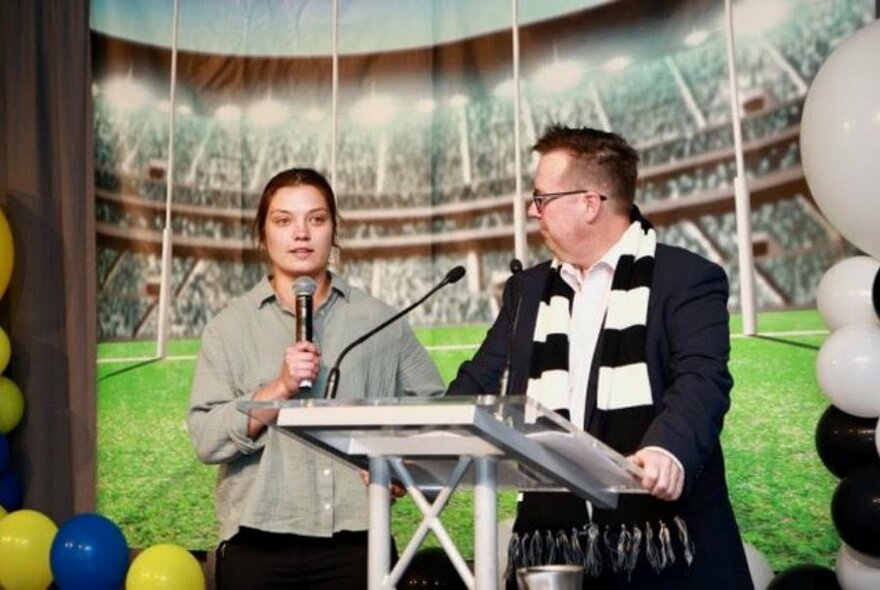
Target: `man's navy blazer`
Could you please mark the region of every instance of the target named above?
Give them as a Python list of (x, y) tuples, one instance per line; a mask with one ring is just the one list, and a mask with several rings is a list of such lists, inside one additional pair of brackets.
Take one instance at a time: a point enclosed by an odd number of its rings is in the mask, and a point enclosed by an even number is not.
[[(646, 360), (657, 415), (643, 437), (641, 446), (659, 446), (673, 453), (685, 469), (685, 486), (678, 508), (686, 521), (696, 546), (696, 556), (688, 582), (688, 587), (751, 588), (751, 582), (741, 540), (730, 505), (719, 438), (724, 416), (730, 405), (729, 395), (733, 382), (726, 365), (730, 351), (727, 303), (729, 289), (725, 273), (719, 266), (681, 248), (658, 244), (646, 324)], [(497, 394), (509, 358), (510, 394), (526, 394), (537, 310), (551, 264), (546, 262), (512, 276), (504, 290), (502, 310), (473, 359), (463, 363), (449, 389), (449, 395)], [(598, 369), (602, 342), (600, 337), (593, 360), (587, 393), (586, 426), (594, 414)]]

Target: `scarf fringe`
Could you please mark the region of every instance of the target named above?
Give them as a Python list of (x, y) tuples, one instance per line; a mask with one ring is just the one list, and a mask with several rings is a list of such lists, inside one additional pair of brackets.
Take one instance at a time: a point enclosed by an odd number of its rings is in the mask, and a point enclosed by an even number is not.
[(588, 576), (595, 578), (607, 571), (617, 574), (625, 574), (629, 580), (642, 557), (657, 574), (673, 566), (680, 557), (689, 568), (693, 561), (695, 548), (684, 520), (677, 515), (673, 520), (678, 542), (674, 542), (671, 528), (662, 520), (654, 524), (645, 521), (644, 527), (621, 524), (619, 530), (607, 525), (600, 531), (599, 525), (590, 523), (581, 528), (572, 528), (570, 534), (561, 529), (554, 535), (551, 530), (539, 530), (528, 533), (513, 533), (507, 548), (507, 566), (505, 570), (505, 579), (514, 581), (516, 569), (542, 565), (581, 565)]

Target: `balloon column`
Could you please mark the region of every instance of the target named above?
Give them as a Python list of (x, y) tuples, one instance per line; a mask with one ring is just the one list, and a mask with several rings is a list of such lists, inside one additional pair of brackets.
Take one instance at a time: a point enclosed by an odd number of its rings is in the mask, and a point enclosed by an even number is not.
[(820, 386), (832, 404), (820, 419), (815, 433), (818, 455), (829, 470), (841, 480), (832, 498), (831, 517), (843, 542), (836, 564), (836, 579), (845, 590), (880, 589), (880, 451), (877, 426), (880, 409), (880, 237), (880, 214), (876, 154), (880, 152), (880, 78), (876, 74), (876, 57), (880, 52), (880, 22), (876, 21), (858, 31), (835, 49), (816, 75), (805, 102), (801, 130), (801, 150), (805, 176), (818, 207), (844, 237), (868, 255), (842, 260), (825, 273), (817, 290), (817, 306), (830, 334), (817, 357), (817, 375)]
[[(11, 468), (10, 450), (6, 435), (17, 426), (22, 417), (24, 409), (24, 399), (21, 392), (14, 382), (2, 375), (9, 363), (11, 356), (11, 342), (6, 332), (0, 326), (0, 509), (6, 512), (11, 512), (21, 507), (23, 496), (21, 482)], [(12, 273), (14, 253), (14, 248), (11, 230), (4, 213), (0, 209), (0, 300), (4, 296)]]
[[(11, 455), (7, 435), (17, 427), (24, 413), (24, 398), (18, 386), (8, 377), (0, 375), (0, 585), (5, 590), (45, 590), (52, 582), (53, 578), (49, 562), (49, 550), (57, 529), (53, 521), (39, 512), (32, 510), (20, 510), (23, 502), (23, 489), (21, 481), (11, 466)], [(0, 209), (0, 300), (5, 295), (13, 271), (14, 247), (11, 230), (4, 213)], [(12, 347), (8, 334), (0, 326), (0, 374), (6, 370), (12, 355)]]
[[(129, 590), (162, 589), (199, 590), (205, 587), (204, 575), (197, 561), (186, 549), (173, 545), (156, 545), (142, 552), (129, 569), (129, 550), (126, 539), (118, 526), (106, 517), (96, 514), (79, 514), (68, 520), (58, 529), (51, 519), (37, 511), (20, 509), (24, 498), (22, 482), (12, 470), (9, 443), (6, 437), (21, 421), (25, 408), (24, 398), (18, 386), (8, 377), (0, 375), (0, 586), (4, 590), (45, 590), (51, 584), (61, 590), (117, 590), (124, 585)], [(13, 269), (14, 251), (11, 230), (4, 213), (0, 209), (0, 299), (5, 295)], [(6, 332), (0, 326), (0, 374), (5, 371), (12, 355), (12, 345)]]
[[(20, 390), (13, 381), (2, 375), (9, 363), (11, 356), (11, 342), (6, 332), (0, 326), (0, 507), (6, 512), (11, 512), (21, 507), (23, 496), (21, 481), (12, 469), (9, 447), (6, 435), (16, 427), (22, 418), (24, 407), (24, 399)], [(0, 299), (2, 299), (7, 289), (13, 268), (14, 248), (11, 230), (4, 213), (0, 209)]]
[[(21, 482), (11, 467), (10, 451), (6, 435), (17, 426), (22, 417), (24, 409), (24, 399), (20, 390), (13, 381), (2, 375), (9, 363), (11, 356), (11, 342), (6, 332), (0, 326), (0, 507), (6, 512), (11, 512), (21, 507), (23, 495)], [(13, 268), (14, 248), (11, 230), (4, 213), (0, 209), (0, 299), (2, 299), (7, 289)]]

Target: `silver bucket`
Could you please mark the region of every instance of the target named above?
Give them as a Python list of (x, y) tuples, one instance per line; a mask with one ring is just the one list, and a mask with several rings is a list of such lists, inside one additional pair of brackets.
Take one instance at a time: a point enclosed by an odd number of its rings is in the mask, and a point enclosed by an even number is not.
[(574, 565), (546, 565), (516, 569), (517, 583), (519, 590), (581, 590), (583, 581), (583, 567)]

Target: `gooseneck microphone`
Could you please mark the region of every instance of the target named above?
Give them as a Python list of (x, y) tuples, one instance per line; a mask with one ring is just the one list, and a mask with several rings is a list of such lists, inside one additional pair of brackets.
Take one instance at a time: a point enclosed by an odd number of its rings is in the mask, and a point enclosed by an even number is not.
[[(500, 395), (505, 396), (510, 395), (512, 384), (510, 377), (510, 370), (512, 358), (513, 342), (516, 332), (519, 316), (522, 297), (522, 293), (517, 293), (517, 297), (514, 309), (509, 338), (509, 342), (505, 367), (499, 387)], [(522, 263), (518, 258), (512, 258), (509, 264), (509, 268), (513, 278), (524, 269)]]
[(420, 305), (438, 290), (450, 284), (457, 282), (467, 273), (463, 266), (456, 266), (448, 272), (442, 280), (420, 299), (383, 322), (352, 342), (343, 349), (329, 373), (324, 392), (324, 399), (335, 399), (339, 379), (341, 362), (351, 350), (379, 332)]
[[(316, 291), (316, 282), (311, 277), (303, 276), (296, 279), (293, 284), (293, 290), (295, 295), (296, 301), (295, 315), (296, 323), (295, 333), (297, 342), (304, 341), (313, 342), (313, 298)], [(305, 379), (299, 383), (299, 388), (311, 388), (313, 384), (311, 380)]]

